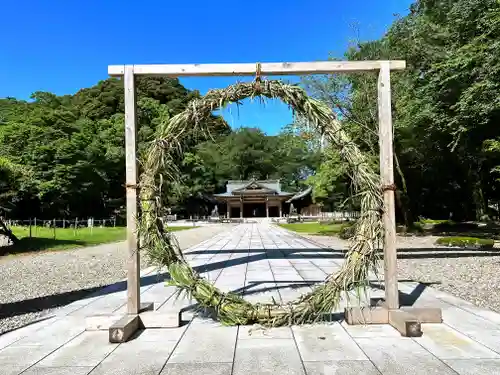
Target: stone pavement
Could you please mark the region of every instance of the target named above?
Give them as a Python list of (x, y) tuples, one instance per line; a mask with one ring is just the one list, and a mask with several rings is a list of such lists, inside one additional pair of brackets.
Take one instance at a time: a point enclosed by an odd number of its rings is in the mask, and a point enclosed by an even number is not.
[[(500, 374), (500, 314), (478, 308), (467, 302), (415, 282), (400, 282), (401, 297), (417, 306), (442, 307), (444, 324), (423, 325), (424, 336), (420, 338), (403, 338), (391, 326), (349, 326), (342, 322), (278, 328), (265, 331), (253, 330), (249, 326), (227, 327), (193, 315), (193, 301), (174, 298), (175, 289), (164, 285), (165, 273), (144, 270), (141, 290), (142, 302), (155, 302), (155, 308), (160, 311), (183, 310), (184, 326), (172, 329), (147, 329), (125, 344), (109, 344), (107, 331), (85, 331), (85, 316), (124, 312), (126, 296), (123, 282), (111, 285), (91, 297), (77, 301), (59, 310), (54, 317), (0, 336), (0, 375), (90, 375), (113, 374), (119, 375), (154, 374), (170, 375), (289, 374), (315, 375), (324, 374), (462, 374)], [(229, 227), (227, 231), (189, 249), (185, 256), (196, 269), (220, 288), (245, 294), (246, 298), (253, 301), (291, 300), (308, 290), (311, 285), (322, 280), (340, 267), (343, 256), (342, 252), (327, 249), (283, 229), (265, 224), (243, 224)], [(366, 298), (382, 296), (384, 292), (374, 283)]]

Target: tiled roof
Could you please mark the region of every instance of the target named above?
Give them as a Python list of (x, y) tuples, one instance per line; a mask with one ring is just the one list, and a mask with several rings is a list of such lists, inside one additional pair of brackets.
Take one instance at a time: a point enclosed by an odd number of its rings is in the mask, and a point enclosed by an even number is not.
[(231, 192), (245, 187), (255, 183), (269, 189), (274, 190), (279, 193), (281, 191), (281, 187), (280, 180), (258, 180), (252, 179), (254, 180), (229, 180), (226, 186), (227, 192)]
[[(236, 197), (240, 195), (239, 193), (235, 192), (224, 192), (226, 193), (214, 194), (213, 195), (213, 196), (218, 197)], [(275, 195), (280, 196), (286, 196), (288, 197), (293, 195), (295, 193), (282, 192), (280, 192)]]
[[(282, 191), (281, 188), (280, 180), (229, 180), (226, 186), (226, 193), (215, 194), (212, 196), (217, 197), (236, 197), (245, 192), (246, 188), (250, 188), (254, 184), (262, 188), (263, 194), (270, 195), (268, 194), (284, 197), (291, 197), (288, 202), (304, 197), (312, 191), (310, 187), (304, 191), (297, 193), (293, 193)], [(252, 191), (254, 189), (248, 189), (248, 191)]]

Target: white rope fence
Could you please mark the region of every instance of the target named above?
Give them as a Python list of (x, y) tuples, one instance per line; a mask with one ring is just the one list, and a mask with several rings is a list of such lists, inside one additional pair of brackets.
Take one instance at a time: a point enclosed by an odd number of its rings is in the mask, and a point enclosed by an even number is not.
[(78, 228), (89, 227), (87, 228), (96, 227), (116, 227), (116, 217), (105, 219), (97, 219), (91, 218), (81, 219), (77, 218), (71, 219), (37, 219), (36, 217), (31, 219), (15, 220), (6, 220), (6, 224), (11, 227), (15, 226), (19, 227), (20, 226), (46, 227), (47, 228)]
[(19, 220), (9, 219), (4, 222), (8, 228), (19, 228), (26, 232), (26, 236), (30, 238), (37, 237), (40, 231), (46, 232), (48, 228), (52, 229), (52, 235), (55, 239), (59, 230), (72, 231), (75, 236), (77, 235), (79, 230), (84, 230), (88, 231), (92, 234), (94, 228), (113, 228), (117, 226), (117, 218), (115, 217), (105, 219), (83, 218), (59, 219), (44, 219), (34, 218)]

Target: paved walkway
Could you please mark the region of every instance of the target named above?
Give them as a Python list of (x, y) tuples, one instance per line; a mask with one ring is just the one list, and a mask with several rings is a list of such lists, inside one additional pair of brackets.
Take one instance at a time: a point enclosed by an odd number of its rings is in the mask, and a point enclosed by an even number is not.
[[(445, 324), (423, 326), (424, 336), (416, 339), (404, 338), (390, 326), (349, 326), (339, 322), (324, 324), (278, 328), (266, 331), (250, 331), (251, 326), (223, 327), (216, 323), (192, 316), (192, 301), (173, 299), (175, 290), (162, 282), (164, 274), (157, 275), (151, 270), (145, 270), (141, 288), (143, 301), (154, 302), (158, 310), (166, 311), (184, 308), (183, 317), (188, 323), (176, 329), (148, 329), (126, 344), (109, 344), (107, 331), (85, 331), (85, 316), (124, 311), (125, 301), (124, 283), (113, 284), (92, 297), (77, 301), (58, 311), (55, 317), (0, 336), (0, 375), (31, 375), (168, 374), (214, 375), (245, 374), (408, 374), (500, 374), (500, 315), (477, 307), (460, 299), (413, 282), (400, 283), (400, 292), (417, 306), (441, 306)], [(337, 270), (342, 261), (342, 253), (323, 249), (318, 245), (279, 228), (261, 224), (242, 224), (189, 249), (187, 256), (191, 264), (222, 289), (243, 292), (250, 301), (292, 300), (309, 288), (309, 284), (320, 281), (328, 274)], [(369, 290), (369, 297), (383, 296), (382, 289)]]

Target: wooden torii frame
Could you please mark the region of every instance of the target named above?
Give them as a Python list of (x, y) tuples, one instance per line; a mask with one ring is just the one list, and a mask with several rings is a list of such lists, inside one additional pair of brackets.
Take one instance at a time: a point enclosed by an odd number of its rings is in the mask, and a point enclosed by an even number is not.
[(349, 324), (390, 324), (405, 336), (422, 336), (420, 323), (442, 323), (441, 310), (436, 308), (406, 308), (400, 306), (397, 279), (397, 266), (395, 208), (394, 185), (393, 158), (393, 127), (392, 123), (390, 74), (391, 70), (403, 70), (406, 66), (405, 61), (335, 61), (280, 63), (206, 64), (196, 64), (174, 65), (164, 64), (142, 65), (108, 65), (108, 75), (123, 78), (125, 91), (126, 181), (128, 263), (127, 268), (127, 315), (110, 327), (110, 342), (125, 342), (141, 325), (140, 313), (151, 308), (151, 304), (140, 304), (140, 267), (136, 221), (138, 212), (139, 198), (137, 188), (138, 179), (136, 151), (137, 147), (136, 106), (136, 76), (162, 76), (177, 77), (200, 76), (255, 76), (258, 65), (260, 74), (270, 76), (345, 73), (373, 71), (378, 72), (378, 105), (381, 185), (390, 187), (384, 191), (384, 210), (383, 214), (384, 236), (384, 266), (385, 300), (381, 303), (372, 302), (372, 306), (347, 308), (345, 312), (346, 319)]

